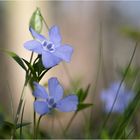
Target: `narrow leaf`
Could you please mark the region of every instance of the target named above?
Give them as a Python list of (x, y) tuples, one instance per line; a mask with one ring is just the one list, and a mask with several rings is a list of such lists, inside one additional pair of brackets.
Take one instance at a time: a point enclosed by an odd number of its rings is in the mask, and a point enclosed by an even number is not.
[(115, 125), (113, 138), (123, 138), (123, 130), (125, 130), (125, 129), (128, 125), (132, 119), (136, 112), (140, 106), (140, 90), (139, 90), (136, 95), (135, 97), (128, 107), (125, 111), (123, 115), (124, 116), (121, 116), (118, 120), (117, 124)]
[(4, 52), (9, 56), (13, 58), (26, 72), (27, 70), (21, 58), (15, 53), (10, 51), (2, 50)]
[(31, 122), (25, 122), (17, 124), (16, 129), (26, 126), (31, 124)]
[(81, 87), (78, 91), (77, 94), (79, 101), (79, 102), (83, 102), (86, 98), (88, 94), (90, 86), (89, 84), (86, 89), (87, 90), (83, 90)]
[(26, 64), (33, 75), (34, 78), (37, 79), (37, 76), (33, 66), (26, 60), (22, 58), (22, 59)]
[(77, 112), (78, 111), (80, 111), (92, 106), (94, 104), (84, 103), (80, 103), (78, 106)]

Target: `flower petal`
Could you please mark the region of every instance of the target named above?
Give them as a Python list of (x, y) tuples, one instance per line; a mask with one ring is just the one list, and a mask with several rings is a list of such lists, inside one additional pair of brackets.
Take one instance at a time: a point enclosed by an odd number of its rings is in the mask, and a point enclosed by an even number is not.
[(42, 62), (45, 68), (49, 68), (54, 66), (58, 64), (61, 60), (61, 59), (49, 52), (45, 51), (43, 51), (42, 54)]
[(56, 104), (56, 108), (60, 111), (63, 112), (67, 112), (76, 111), (77, 109), (78, 101), (78, 97), (75, 95), (70, 95), (61, 100)]
[(73, 51), (73, 48), (68, 45), (66, 45), (56, 48), (56, 51), (54, 53), (56, 56), (67, 62), (70, 62)]
[(30, 27), (29, 29), (33, 37), (41, 41), (41, 42), (47, 39), (42, 35), (38, 33), (32, 28)]
[(47, 102), (43, 101), (35, 101), (34, 104), (34, 108), (35, 112), (36, 112), (41, 115), (44, 115), (50, 112)]
[(48, 81), (48, 87), (50, 95), (50, 97), (52, 97), (56, 103), (57, 102), (61, 99), (62, 99), (63, 95), (63, 89), (58, 80), (56, 79), (58, 78), (52, 77), (54, 78), (50, 78)]
[(62, 39), (61, 38), (60, 32), (58, 27), (56, 26), (52, 26), (50, 30), (49, 31), (50, 42), (51, 40), (56, 46), (56, 47), (60, 45)]
[(24, 43), (24, 47), (29, 50), (35, 52), (39, 54), (41, 54), (43, 49), (42, 50), (42, 46), (41, 43), (35, 40), (31, 40), (29, 41), (28, 41)]
[(34, 89), (33, 94), (36, 98), (47, 99), (48, 97), (48, 95), (45, 88), (37, 83), (38, 82), (34, 82), (35, 90)]

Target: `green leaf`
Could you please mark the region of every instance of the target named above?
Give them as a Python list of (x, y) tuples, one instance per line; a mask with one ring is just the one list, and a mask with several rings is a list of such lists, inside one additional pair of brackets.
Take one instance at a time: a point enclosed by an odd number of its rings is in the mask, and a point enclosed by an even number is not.
[(78, 103), (78, 107), (77, 111), (80, 111), (92, 106), (94, 104), (84, 103), (80, 103), (79, 105)]
[(109, 136), (109, 135), (108, 131), (104, 129), (101, 134), (101, 139), (110, 139)]
[(13, 58), (26, 72), (27, 70), (21, 58), (15, 53), (10, 51), (2, 50), (4, 52), (9, 56)]
[(35, 70), (38, 74), (38, 76), (45, 70), (47, 69), (43, 66), (41, 58), (39, 58), (38, 63), (37, 61), (34, 65), (33, 63), (33, 66)]
[(40, 81), (49, 69), (52, 69), (50, 68), (48, 69), (47, 69), (39, 76), (38, 81)]
[[(2, 126), (11, 128), (11, 129), (15, 128), (15, 125), (12, 123), (7, 121), (3, 121), (2, 124)], [(31, 124), (31, 122), (23, 122), (22, 124), (18, 123), (20, 124), (17, 124), (16, 129), (18, 129), (18, 128), (26, 126)]]
[[(135, 67), (133, 67), (131, 66), (128, 71), (127, 74), (126, 81), (130, 80), (134, 80), (139, 72), (139, 68)], [(118, 68), (118, 71), (122, 78), (125, 74), (127, 69), (126, 67), (124, 68)]]
[(79, 102), (83, 102), (85, 100), (87, 96), (89, 91), (90, 85), (88, 85), (85, 91), (81, 88), (77, 91), (77, 95), (79, 100)]
[(9, 138), (10, 135), (11, 137), (12, 130), (15, 129), (15, 125), (13, 123), (6, 121), (4, 121), (0, 123), (0, 138)]
[(17, 124), (16, 129), (18, 129), (22, 127), (27, 126), (31, 124), (31, 122), (24, 122), (21, 124), (22, 123)]
[(129, 26), (125, 27), (124, 27), (121, 29), (124, 34), (125, 35), (131, 38), (132, 39), (136, 40), (134, 41), (139, 41), (140, 39), (140, 31), (137, 31), (139, 30), (132, 27), (127, 27)]
[[(33, 66), (26, 60), (22, 58), (22, 59), (28, 67), (32, 74), (36, 81), (38, 78), (35, 71)], [(28, 76), (29, 76), (29, 75), (28, 74)]]
[(11, 129), (15, 128), (15, 125), (12, 123), (7, 121), (3, 121), (2, 123), (3, 127), (7, 127)]
[(128, 107), (125, 111), (123, 115), (121, 116), (120, 117), (117, 122), (118, 123), (114, 124), (114, 129), (113, 127), (114, 131), (113, 138), (123, 138), (124, 131), (134, 116), (137, 110), (139, 109), (140, 105), (140, 90), (139, 90), (136, 95), (132, 102), (130, 103)]

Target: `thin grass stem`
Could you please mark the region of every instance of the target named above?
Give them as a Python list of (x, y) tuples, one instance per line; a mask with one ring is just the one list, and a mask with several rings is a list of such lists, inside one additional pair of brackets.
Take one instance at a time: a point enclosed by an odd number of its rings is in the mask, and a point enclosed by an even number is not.
[(36, 135), (35, 139), (39, 138), (38, 137), (38, 134), (40, 122), (42, 117), (42, 115), (41, 115), (38, 120), (36, 130)]
[(72, 123), (78, 112), (75, 112), (68, 123), (64, 131), (63, 135), (66, 136), (66, 134), (70, 127)]
[[(16, 131), (16, 126), (19, 119), (20, 114), (22, 106), (24, 99), (24, 93), (25, 87), (26, 87), (28, 83), (28, 79), (27, 76), (29, 72), (29, 67), (26, 73), (26, 77), (23, 87), (21, 94), (20, 99), (17, 110), (14, 121), (15, 127), (12, 134), (11, 139), (13, 139)], [(30, 65), (31, 63), (33, 58), (33, 54), (34, 54), (32, 51), (30, 59)]]
[(109, 113), (108, 114), (103, 124), (102, 131), (104, 129), (107, 123), (107, 122), (109, 119), (111, 115), (113, 109), (116, 101), (119, 94), (120, 89), (122, 85), (122, 84), (124, 81), (126, 77), (130, 67), (132, 63), (133, 57), (134, 59), (135, 54), (138, 44), (137, 42), (136, 42), (133, 52), (127, 67), (123, 77), (121, 81), (117, 90), (115, 98), (112, 106)]
[(21, 123), (20, 132), (20, 139), (22, 139), (22, 129), (23, 119), (25, 106), (25, 102), (24, 102), (22, 111), (20, 125)]

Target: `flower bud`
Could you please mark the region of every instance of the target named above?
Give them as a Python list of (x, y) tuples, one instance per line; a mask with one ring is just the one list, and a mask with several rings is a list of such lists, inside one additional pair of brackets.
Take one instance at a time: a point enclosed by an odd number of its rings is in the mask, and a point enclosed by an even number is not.
[(34, 13), (33, 13), (31, 18), (30, 21), (29, 26), (33, 28), (37, 33), (40, 33), (42, 29), (43, 23), (41, 13), (39, 8), (37, 8)]

